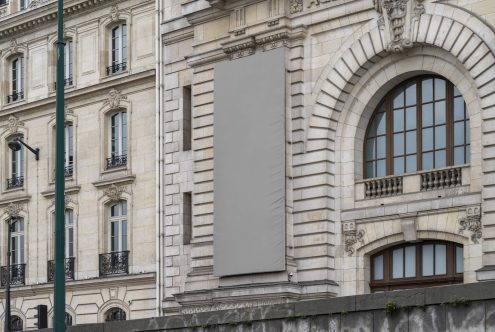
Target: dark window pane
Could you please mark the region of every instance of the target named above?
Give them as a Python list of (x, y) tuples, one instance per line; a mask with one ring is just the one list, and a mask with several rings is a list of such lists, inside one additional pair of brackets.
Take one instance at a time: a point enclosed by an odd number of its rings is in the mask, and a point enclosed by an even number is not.
[(423, 127), (432, 126), (433, 124), (433, 104), (427, 104), (422, 106), (422, 125)]
[(445, 80), (436, 78), (435, 81), (435, 100), (445, 99), (446, 95), (446, 84)]
[(411, 155), (406, 157), (406, 172), (415, 172), (417, 169), (417, 160), (416, 155)]
[(442, 149), (446, 147), (446, 127), (444, 124), (443, 126), (435, 127), (435, 149)]
[(366, 175), (369, 179), (370, 178), (375, 176), (375, 162), (367, 162), (366, 165)]
[(427, 79), (422, 81), (422, 101), (423, 103), (427, 102), (431, 102), (433, 99), (433, 79)]
[(435, 125), (444, 124), (446, 120), (445, 115), (445, 101), (440, 101), (442, 102), (436, 102), (435, 107)]
[(406, 109), (406, 130), (416, 129), (416, 107), (410, 107)]
[(435, 168), (439, 168), (446, 167), (446, 152), (445, 150), (435, 151)]
[(395, 132), (404, 131), (404, 110), (402, 109), (398, 109), (400, 110), (395, 110), (393, 113), (393, 131)]
[(400, 89), (399, 91), (395, 93), (393, 100), (393, 107), (396, 108), (404, 107), (404, 93), (403, 89)]
[(406, 105), (408, 106), (415, 105), (416, 103), (416, 83), (413, 83), (407, 87), (406, 90)]
[(470, 143), (470, 121), (468, 121), (470, 120), (466, 121), (466, 143)]
[(456, 273), (463, 273), (463, 258), (464, 260), (463, 253), (463, 247), (456, 247), (456, 270), (455, 268)]
[(375, 149), (376, 145), (375, 146), (376, 140), (377, 139), (371, 138), (373, 139), (368, 139), (366, 143), (366, 151), (365, 153), (366, 157), (366, 161), (376, 159)]
[(386, 131), (386, 118), (385, 113), (379, 113), (377, 114), (376, 123), (376, 135), (384, 135)]
[(441, 275), (446, 274), (446, 245), (440, 244), (436, 244), (435, 247), (435, 274), (437, 275)]
[(423, 151), (429, 151), (433, 149), (433, 128), (422, 129), (422, 147)]
[(394, 134), (393, 138), (394, 152), (394, 156), (404, 155), (404, 134), (402, 133), (398, 133), (400, 134)]
[(431, 152), (427, 153), (423, 153), (422, 161), (423, 163), (423, 167), (421, 167), (425, 170), (433, 169), (433, 153)]
[(383, 255), (379, 255), (374, 258), (374, 280), (382, 280), (383, 278)]
[(465, 119), (464, 118), (464, 113), (465, 115), (464, 108), (464, 101), (462, 97), (458, 97), (454, 99), (454, 120), (456, 121)]
[(410, 131), (406, 133), (406, 154), (411, 154), (416, 152), (416, 139), (417, 139), (416, 135), (416, 131)]
[(393, 268), (393, 277), (394, 279), (398, 278), (402, 278), (404, 277), (403, 264), (404, 264), (403, 249), (401, 248), (402, 249), (397, 249), (393, 251), (393, 264), (392, 262)]
[(411, 277), (415, 277), (416, 275), (416, 246), (410, 246), (405, 248), (405, 276), (406, 278)]
[(466, 159), (465, 163), (467, 164), (470, 163), (470, 145), (467, 145), (466, 148), (466, 153), (465, 157)]
[(382, 177), (386, 175), (386, 161), (384, 160), (378, 160), (376, 166), (377, 164), (377, 168), (376, 171), (377, 177)]
[(454, 150), (454, 165), (461, 165), (465, 163), (464, 150), (464, 146), (459, 146), (461, 147), (456, 147)]
[(464, 122), (456, 122), (458, 123), (454, 123), (454, 144), (455, 146), (464, 144)]
[(386, 137), (384, 136), (382, 136), (377, 138), (377, 159), (385, 158), (386, 154)]
[(404, 172), (404, 157), (395, 157), (393, 163), (394, 161), (394, 173), (392, 174), (396, 175), (403, 174)]
[(434, 246), (431, 244), (427, 245), (423, 245), (422, 248), (422, 275), (425, 276), (432, 276), (434, 273), (434, 267), (433, 263), (434, 261), (433, 257), (434, 253)]

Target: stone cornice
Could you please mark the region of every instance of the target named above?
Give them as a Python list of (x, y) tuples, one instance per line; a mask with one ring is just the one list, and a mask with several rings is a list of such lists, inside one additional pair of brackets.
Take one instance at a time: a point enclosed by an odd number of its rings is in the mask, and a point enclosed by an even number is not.
[[(148, 272), (148, 273), (124, 275), (120, 276), (103, 278), (98, 278), (84, 279), (66, 282), (66, 290), (70, 292), (85, 290), (89, 289), (93, 290), (97, 288), (115, 287), (124, 286), (151, 284), (154, 286), (156, 276), (154, 272)], [(16, 298), (34, 296), (42, 294), (49, 294), (53, 293), (53, 283), (45, 283), (41, 284), (37, 284), (11, 288), (12, 296)], [(4, 299), (4, 292), (0, 292), (0, 299)]]
[[(42, 25), (56, 21), (57, 17), (57, 0), (51, 0), (42, 4), (4, 17), (0, 19), (0, 40), (8, 38), (22, 34), (38, 28)], [(110, 4), (116, 2), (115, 0), (71, 0), (67, 1), (64, 1), (64, 18), (76, 15), (103, 5)], [(143, 3), (148, 2), (152, 3), (150, 1), (143, 1)]]
[[(115, 79), (102, 81), (100, 82), (86, 87), (80, 88), (66, 92), (65, 97), (66, 100), (72, 103), (75, 99), (82, 98), (87, 99), (87, 95), (92, 94), (100, 94), (108, 89), (118, 87), (121, 89), (127, 85), (134, 87), (139, 86), (136, 82), (150, 80), (154, 85), (155, 81), (155, 70), (151, 69), (146, 71), (130, 75), (122, 76)], [(42, 99), (30, 102), (24, 102), (7, 107), (3, 107), (1, 110), (1, 117), (7, 117), (13, 114), (17, 114), (22, 111), (23, 112), (31, 111), (46, 106), (53, 105), (55, 102), (55, 94), (51, 94), (50, 96)]]
[[(81, 186), (80, 185), (76, 185), (74, 186), (66, 186), (65, 191), (66, 194), (74, 194), (79, 192), (81, 188)], [(52, 185), (52, 189), (45, 191), (41, 192), (41, 195), (46, 198), (51, 198), (55, 196), (55, 190)]]

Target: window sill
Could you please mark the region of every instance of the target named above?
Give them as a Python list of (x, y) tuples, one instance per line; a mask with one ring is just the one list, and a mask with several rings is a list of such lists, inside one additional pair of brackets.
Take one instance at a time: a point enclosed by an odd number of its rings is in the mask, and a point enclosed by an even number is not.
[(470, 171), (470, 165), (461, 165), (458, 166), (411, 173), (407, 173), (402, 175), (368, 179), (356, 181), (355, 186), (355, 197), (356, 201), (374, 201), (380, 199), (408, 194), (424, 194), (432, 192), (436, 192), (435, 197), (443, 196), (441, 191), (444, 191), (469, 186), (471, 182)]
[(113, 73), (111, 73), (102, 77), (102, 81), (109, 81), (115, 78), (117, 78), (129, 74), (129, 70), (127, 68), (126, 70), (120, 71)]
[(14, 108), (16, 106), (23, 104), (27, 102), (27, 99), (25, 98), (19, 100), (10, 102), (9, 103), (5, 103), (3, 108), (5, 109)]

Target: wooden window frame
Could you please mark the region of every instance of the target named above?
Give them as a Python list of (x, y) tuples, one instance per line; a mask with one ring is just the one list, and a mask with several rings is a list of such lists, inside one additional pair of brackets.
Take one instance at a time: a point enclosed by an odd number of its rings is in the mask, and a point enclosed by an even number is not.
[[(366, 156), (368, 138), (376, 137), (377, 135), (370, 136), (370, 130), (377, 114), (382, 105), (385, 105), (386, 126), (385, 133), (386, 143), (385, 176), (401, 175), (406, 173), (394, 174), (393, 153), (394, 145), (393, 138), (394, 134), (393, 125), (394, 118), (393, 97), (396, 92), (414, 82), (416, 85), (416, 172), (423, 171), (423, 150), (422, 141), (423, 131), (422, 114), (423, 110), (422, 91), (422, 82), (428, 79), (432, 79), (433, 89), (435, 85), (435, 79), (439, 79), (444, 80), (446, 84), (445, 98), (446, 156), (446, 167), (454, 166), (454, 124), (461, 121), (454, 121), (454, 90), (455, 86), (447, 79), (438, 75), (421, 75), (404, 81), (390, 90), (380, 102), (374, 112), (370, 120), (366, 130), (363, 146), (363, 174), (365, 179), (377, 178), (374, 174), (367, 174), (367, 163), (377, 161), (377, 158), (367, 161)], [(465, 126), (464, 133), (464, 160), (466, 165), (470, 160), (469, 156), (471, 144), (468, 143), (466, 125), (470, 124), (470, 118), (464, 100), (464, 122)], [(404, 151), (404, 170), (407, 169), (406, 162), (406, 151)], [(434, 89), (432, 92), (433, 97), (432, 104), (436, 104)], [(433, 142), (433, 152), (444, 149), (438, 149)], [(405, 122), (404, 127), (403, 134), (406, 135), (407, 130)], [(435, 128), (435, 121), (432, 125), (424, 128)], [(435, 153), (433, 156), (433, 165), (435, 165)], [(444, 167), (438, 167), (434, 166), (431, 170)], [(433, 129), (433, 139), (435, 135), (435, 130)], [(404, 112), (408, 108), (404, 105)], [(378, 173), (375, 168), (374, 173)], [(433, 105), (433, 113), (435, 109)]]
[[(372, 255), (370, 258), (371, 263), (370, 276), (370, 284), (371, 292), (384, 291), (412, 288), (418, 288), (442, 285), (454, 284), (463, 282), (463, 273), (456, 273), (456, 247), (464, 248), (460, 244), (444, 241), (425, 241), (417, 243), (406, 243), (396, 246), (390, 247)], [(435, 245), (437, 244), (446, 245), (446, 274), (442, 275), (422, 276), (422, 247), (429, 244)], [(416, 248), (416, 277), (393, 278), (393, 250), (402, 249), (412, 246)], [(375, 273), (374, 258), (383, 254), (383, 279), (379, 280), (374, 279)], [(405, 263), (405, 255), (404, 257), (404, 265)]]

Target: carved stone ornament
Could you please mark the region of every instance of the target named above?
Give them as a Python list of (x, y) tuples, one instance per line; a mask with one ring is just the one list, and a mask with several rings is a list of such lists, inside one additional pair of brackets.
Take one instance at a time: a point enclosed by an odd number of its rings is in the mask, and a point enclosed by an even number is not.
[(348, 222), (343, 222), (343, 230), (345, 249), (349, 256), (352, 256), (355, 252), (354, 245), (359, 242), (362, 246), (364, 243), (364, 238), (365, 230), (357, 230), (357, 227), (355, 221), (350, 221)]
[(15, 116), (14, 115), (10, 115), (8, 121), (8, 128), (10, 133), (17, 133), (18, 131), (18, 127), (24, 124)]
[(14, 37), (12, 40), (11, 38), (10, 45), (10, 50), (11, 54), (19, 53), (18, 52), (18, 44), (16, 39)]
[(19, 216), (21, 211), (23, 210), (21, 205), (20, 204), (10, 203), (4, 210), (5, 213), (9, 216), (13, 218), (15, 218)]
[(290, 5), (290, 13), (293, 14), (298, 13), (303, 11), (303, 0), (291, 0)]
[(380, 15), (378, 22), (379, 28), (384, 31), (387, 52), (402, 52), (404, 49), (413, 47), (413, 33), (414, 29), (419, 23), (420, 16), (425, 12), (424, 6), (423, 4), (424, 0), (373, 0), (375, 8)]
[(112, 201), (115, 202), (121, 200), (122, 196), (122, 193), (126, 191), (126, 190), (125, 186), (117, 186), (114, 184), (111, 185), (111, 186), (107, 188), (104, 192), (107, 197)]
[(119, 9), (117, 5), (115, 5), (111, 7), (110, 17), (111, 21), (115, 22), (115, 21), (119, 20), (120, 14)]
[(115, 89), (111, 89), (108, 94), (107, 99), (104, 104), (109, 105), (110, 109), (116, 109), (120, 107), (120, 104), (122, 100), (126, 100), (128, 98), (125, 96), (121, 95), (121, 92)]
[(251, 39), (251, 40), (238, 44), (231, 46), (228, 47), (224, 50), (226, 54), (228, 54), (231, 60), (235, 59), (254, 54), (255, 53), (256, 45), (254, 38)]
[[(75, 203), (75, 201), (71, 195), (69, 195), (65, 194), (64, 199), (64, 206), (67, 207), (71, 203)], [(54, 199), (51, 201), (53, 206), (54, 204), (55, 206), (56, 202), (55, 199)]]
[(458, 232), (461, 234), (466, 230), (471, 231), (471, 239), (474, 243), (478, 243), (482, 236), (481, 213), (481, 207), (477, 206), (466, 207), (466, 212), (465, 216), (461, 217), (459, 220), (460, 227)]

